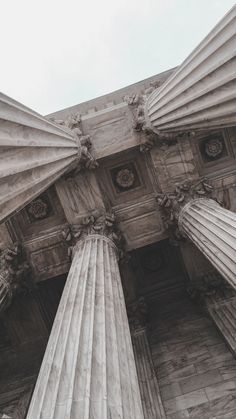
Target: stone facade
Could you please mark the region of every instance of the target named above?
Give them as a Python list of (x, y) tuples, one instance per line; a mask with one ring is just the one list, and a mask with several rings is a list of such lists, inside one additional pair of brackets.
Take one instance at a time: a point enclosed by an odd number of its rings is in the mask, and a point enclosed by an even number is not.
[(236, 279), (236, 179), (235, 162), (236, 154), (235, 77), (235, 50), (233, 46), (236, 7), (234, 7), (218, 25), (178, 69), (168, 71), (104, 96), (43, 117), (4, 95), (0, 95), (0, 149), (3, 162), (0, 171), (0, 250), (0, 414), (15, 418), (100, 419), (170, 419), (197, 418), (209, 419), (236, 418)]

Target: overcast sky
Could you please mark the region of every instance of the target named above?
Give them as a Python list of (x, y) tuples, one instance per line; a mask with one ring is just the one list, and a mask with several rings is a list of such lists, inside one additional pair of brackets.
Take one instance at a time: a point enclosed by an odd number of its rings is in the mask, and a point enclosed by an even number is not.
[(5, 0), (1, 5), (0, 40), (1, 38), (0, 90), (42, 114), (53, 112), (110, 92), (176, 66), (180, 64), (192, 50), (234, 4), (234, 0), (85, 0)]

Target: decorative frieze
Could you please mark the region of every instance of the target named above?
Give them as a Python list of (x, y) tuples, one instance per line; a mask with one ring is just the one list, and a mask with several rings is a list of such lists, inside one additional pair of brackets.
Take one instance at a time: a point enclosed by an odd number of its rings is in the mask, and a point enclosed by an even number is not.
[(0, 254), (0, 315), (9, 306), (14, 296), (19, 290), (28, 289), (30, 285), (29, 279), (29, 275), (30, 269), (28, 264), (23, 258), (22, 252), (22, 248), (17, 244), (4, 250)]

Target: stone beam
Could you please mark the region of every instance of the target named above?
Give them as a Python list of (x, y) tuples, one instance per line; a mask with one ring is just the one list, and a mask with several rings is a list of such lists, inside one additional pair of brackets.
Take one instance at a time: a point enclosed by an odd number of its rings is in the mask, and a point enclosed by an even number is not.
[(14, 212), (20, 209), (52, 184), (58, 178), (75, 164), (78, 158), (78, 141), (70, 130), (59, 126), (12, 99), (0, 93), (0, 206), (0, 223)]
[(161, 87), (157, 89), (148, 97), (145, 107), (145, 113), (146, 125), (153, 131), (160, 135), (171, 136), (178, 133), (219, 128), (236, 125), (236, 9), (235, 5), (213, 29), (208, 35)]

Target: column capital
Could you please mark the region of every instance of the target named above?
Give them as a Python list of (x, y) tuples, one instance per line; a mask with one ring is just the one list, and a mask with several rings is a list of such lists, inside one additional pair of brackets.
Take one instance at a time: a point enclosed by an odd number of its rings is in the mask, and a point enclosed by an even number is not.
[(62, 232), (64, 238), (70, 246), (69, 251), (70, 254), (73, 254), (74, 250), (84, 241), (93, 238), (98, 237), (102, 238), (107, 241), (118, 250), (119, 256), (123, 256), (123, 251), (122, 249), (124, 242), (122, 235), (117, 227), (115, 219), (115, 215), (111, 212), (107, 212), (100, 210), (93, 211), (78, 224), (71, 225), (67, 229)]
[(191, 298), (201, 304), (206, 305), (214, 305), (219, 304), (223, 302), (229, 301), (231, 299), (236, 297), (235, 291), (229, 283), (223, 278), (221, 274), (212, 267), (211, 269), (201, 275), (186, 288)]
[(153, 85), (146, 89), (143, 94), (133, 94), (129, 96), (125, 96), (124, 100), (125, 100), (129, 107), (132, 113), (133, 117), (133, 127), (134, 131), (139, 134), (140, 138), (140, 151), (143, 153), (149, 152), (154, 146), (166, 144), (168, 146), (176, 143), (177, 137), (175, 134), (168, 134), (162, 133), (157, 130), (153, 130), (153, 128), (147, 123), (147, 119), (145, 113), (145, 105), (149, 96), (155, 89), (155, 88), (159, 87), (159, 83), (154, 85)]
[[(213, 188), (209, 183), (208, 179), (203, 178), (196, 182), (185, 181), (176, 185), (174, 191), (167, 193), (160, 193), (156, 195), (156, 199), (158, 204), (162, 211), (162, 216), (165, 226), (169, 230), (170, 234), (173, 239), (179, 239), (183, 238), (183, 235), (181, 227), (181, 217), (182, 211), (186, 206), (191, 204), (195, 200), (211, 198), (214, 192)], [(211, 201), (217, 205), (215, 200), (211, 199)]]
[(67, 178), (76, 175), (79, 171), (83, 169), (87, 169), (92, 170), (98, 168), (98, 163), (91, 153), (92, 144), (91, 140), (90, 135), (84, 135), (81, 124), (81, 115), (78, 113), (74, 115), (70, 115), (67, 119), (63, 120), (58, 120), (53, 117), (50, 118), (51, 121), (56, 124), (65, 127), (68, 131), (74, 138), (77, 144), (78, 148), (77, 159), (74, 163), (74, 167), (68, 173), (64, 175)]
[(16, 244), (11, 247), (9, 247), (2, 251), (0, 255), (0, 313), (2, 313), (10, 304), (14, 295), (22, 289), (25, 288), (29, 288), (29, 274), (30, 268), (28, 264), (24, 258), (21, 246)]
[(148, 313), (148, 309), (146, 301), (144, 297), (141, 297), (127, 307), (127, 311), (129, 322), (131, 333), (134, 334), (138, 333), (146, 329)]

